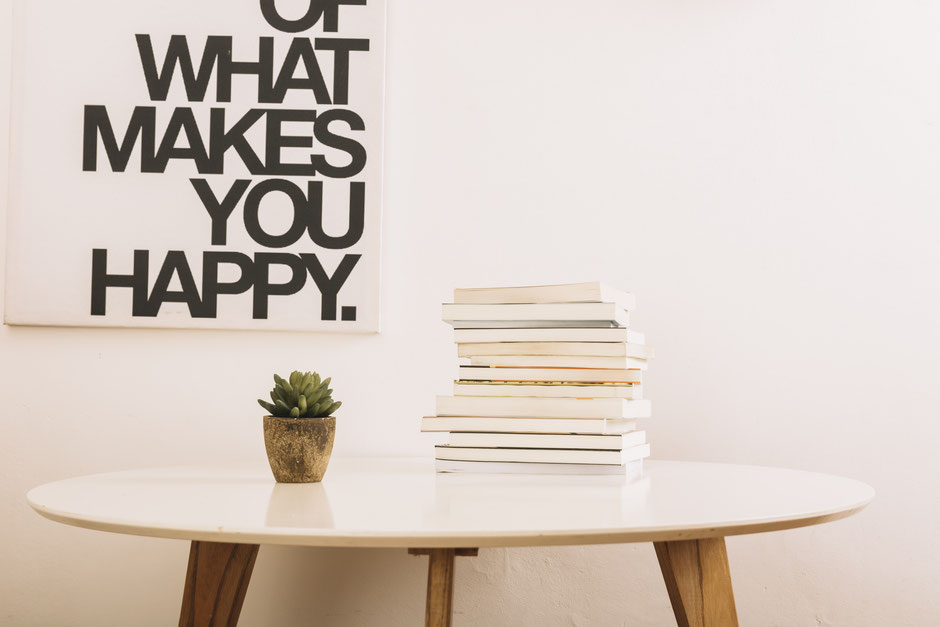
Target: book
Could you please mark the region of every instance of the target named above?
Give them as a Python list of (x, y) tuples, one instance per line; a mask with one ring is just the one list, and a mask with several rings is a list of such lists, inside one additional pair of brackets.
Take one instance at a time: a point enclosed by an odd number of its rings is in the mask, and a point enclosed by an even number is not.
[(621, 434), (602, 435), (568, 434), (540, 434), (451, 432), (447, 443), (452, 447), (491, 448), (544, 448), (611, 450), (621, 450), (646, 443), (645, 431), (640, 430)]
[(554, 433), (571, 434), (620, 434), (636, 430), (636, 419), (587, 419), (583, 418), (571, 419), (554, 418), (488, 417), (471, 416), (445, 417), (432, 416), (422, 418), (422, 432), (446, 432), (451, 431), (474, 432)]
[(544, 474), (569, 475), (623, 475), (628, 479), (639, 478), (643, 473), (643, 461), (639, 460), (622, 465), (572, 464), (526, 463), (512, 463), (440, 460), (435, 460), (436, 471), (440, 473)]
[(573, 321), (551, 320), (511, 320), (447, 321), (455, 330), (476, 329), (522, 329), (555, 328), (561, 327), (582, 328), (586, 327), (603, 329), (612, 328), (621, 328), (617, 325), (626, 325), (630, 321), (625, 311), (618, 322), (603, 320), (581, 320)]
[(630, 448), (619, 450), (542, 449), (520, 448), (476, 448), (441, 445), (435, 447), (435, 458), (452, 461), (515, 462), (566, 464), (606, 464), (621, 466), (629, 462), (640, 460), (650, 455), (650, 444), (642, 444)]
[(631, 310), (635, 308), (635, 295), (611, 287), (601, 282), (493, 288), (459, 288), (454, 290), (454, 304), (508, 304), (531, 303), (604, 302), (616, 302), (622, 309)]
[(587, 356), (631, 357), (643, 359), (650, 359), (654, 357), (654, 351), (652, 347), (641, 344), (634, 344), (623, 342), (483, 342), (479, 343), (458, 343), (458, 357), (470, 357), (480, 355), (524, 355)]
[(619, 398), (599, 398), (595, 399), (469, 396), (438, 396), (436, 400), (436, 416), (531, 417), (556, 418), (645, 418), (651, 416), (651, 402), (647, 400), (627, 400)]
[(600, 282), (454, 290), (453, 302), (442, 304), (442, 319), (452, 326), (460, 364), (452, 395), (436, 397), (436, 415), (422, 418), (422, 432), (448, 433), (435, 450), (437, 472), (490, 473), (515, 474), (615, 475), (608, 479), (621, 484), (623, 475), (641, 476), (644, 458), (651, 452), (644, 431), (637, 430), (637, 421), (651, 416), (651, 402), (643, 398), (644, 373), (655, 354), (642, 333), (628, 329), (635, 299), (631, 293), (615, 290)]
[(540, 326), (583, 326), (601, 326), (628, 327), (629, 314), (615, 303), (556, 303), (534, 304), (464, 304), (444, 303), (442, 307), (442, 319), (457, 326), (471, 323), (478, 326), (483, 323), (495, 325)]
[(529, 382), (510, 382), (454, 381), (454, 394), (464, 396), (510, 396), (556, 398), (622, 398), (636, 400), (643, 399), (643, 386), (639, 384), (589, 383)]
[(472, 343), (520, 342), (626, 342), (632, 344), (645, 344), (645, 334), (626, 328), (542, 327), (540, 328), (489, 328), (461, 329), (455, 328), (454, 333), (455, 342), (459, 344)]
[(479, 355), (470, 357), (470, 365), (475, 366), (509, 367), (520, 368), (584, 368), (607, 369), (633, 369), (646, 370), (648, 366), (647, 360), (630, 357), (582, 356), (564, 355), (560, 356), (548, 355)]
[(459, 378), (466, 380), (499, 381), (553, 381), (642, 383), (642, 371), (637, 369), (540, 368), (520, 368), (461, 365), (459, 369)]

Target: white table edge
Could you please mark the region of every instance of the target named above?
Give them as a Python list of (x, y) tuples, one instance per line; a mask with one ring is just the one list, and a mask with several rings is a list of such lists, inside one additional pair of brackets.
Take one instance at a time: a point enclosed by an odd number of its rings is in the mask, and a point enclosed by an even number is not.
[(842, 519), (857, 513), (874, 499), (873, 488), (867, 497), (853, 504), (808, 515), (797, 515), (768, 521), (746, 522), (720, 526), (703, 526), (634, 528), (622, 531), (607, 529), (554, 530), (550, 533), (536, 533), (524, 531), (502, 531), (489, 534), (474, 532), (447, 531), (418, 535), (386, 532), (381, 534), (367, 533), (332, 532), (328, 530), (317, 530), (316, 534), (298, 532), (292, 528), (269, 528), (261, 534), (226, 529), (222, 527), (181, 529), (155, 526), (143, 528), (139, 525), (118, 520), (78, 518), (40, 505), (31, 498), (32, 490), (27, 495), (27, 501), (36, 512), (52, 521), (86, 529), (131, 535), (179, 540), (319, 547), (395, 548), (456, 548), (550, 546), (652, 542), (700, 539), (769, 532), (810, 526)]

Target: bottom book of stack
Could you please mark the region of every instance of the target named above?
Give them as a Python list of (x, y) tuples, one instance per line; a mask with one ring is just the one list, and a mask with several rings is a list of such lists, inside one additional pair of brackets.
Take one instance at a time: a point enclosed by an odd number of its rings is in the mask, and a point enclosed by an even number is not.
[(435, 447), (436, 466), (437, 472), (475, 472), (549, 474), (637, 475), (641, 473), (643, 460), (651, 453), (643, 430), (608, 435), (590, 434), (507, 433), (466, 432), (451, 431), (448, 444)]

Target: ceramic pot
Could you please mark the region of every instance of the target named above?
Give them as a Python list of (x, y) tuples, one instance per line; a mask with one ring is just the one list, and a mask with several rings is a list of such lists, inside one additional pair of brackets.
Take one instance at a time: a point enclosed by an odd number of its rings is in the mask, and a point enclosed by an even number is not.
[(264, 440), (270, 466), (277, 483), (309, 483), (321, 481), (327, 469), (333, 446), (335, 434), (335, 417), (309, 418), (284, 418), (265, 415), (263, 422)]

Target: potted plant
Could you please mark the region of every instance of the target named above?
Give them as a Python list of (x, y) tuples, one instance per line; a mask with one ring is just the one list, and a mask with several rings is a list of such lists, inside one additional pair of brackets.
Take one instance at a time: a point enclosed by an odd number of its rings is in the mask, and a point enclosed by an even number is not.
[(287, 380), (274, 374), (275, 388), (270, 392), (271, 402), (258, 399), (259, 404), (270, 413), (263, 418), (264, 441), (270, 466), (277, 483), (302, 483), (319, 482), (323, 477), (330, 459), (335, 435), (335, 419), (332, 415), (340, 406), (342, 402), (332, 400), (331, 377), (321, 381), (318, 373), (293, 371)]

